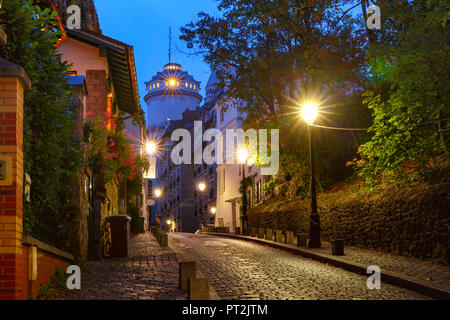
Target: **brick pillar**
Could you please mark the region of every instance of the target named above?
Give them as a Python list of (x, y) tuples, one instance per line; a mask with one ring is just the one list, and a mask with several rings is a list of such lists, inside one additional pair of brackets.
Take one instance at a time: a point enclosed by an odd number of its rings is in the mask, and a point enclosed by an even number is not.
[(27, 263), (28, 258), (22, 247), (23, 215), (23, 99), (24, 90), (30, 89), (30, 81), (24, 70), (20, 67), (1, 58), (0, 59), (0, 163), (2, 168), (0, 174), (0, 300), (9, 299), (26, 299), (27, 295), (28, 272)]

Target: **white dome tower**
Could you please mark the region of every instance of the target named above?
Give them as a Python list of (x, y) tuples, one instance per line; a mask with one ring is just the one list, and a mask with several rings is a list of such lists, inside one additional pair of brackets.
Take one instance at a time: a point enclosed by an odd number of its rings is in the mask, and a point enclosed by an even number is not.
[(181, 65), (174, 63), (169, 63), (164, 66), (164, 71), (158, 72), (149, 82), (145, 82), (147, 93), (144, 99), (147, 104), (147, 109), (149, 128), (163, 125), (167, 119), (173, 120), (182, 119), (182, 113), (187, 109), (194, 110), (201, 102), (203, 97), (199, 94), (200, 86), (200, 82), (195, 80), (191, 75), (181, 69)]

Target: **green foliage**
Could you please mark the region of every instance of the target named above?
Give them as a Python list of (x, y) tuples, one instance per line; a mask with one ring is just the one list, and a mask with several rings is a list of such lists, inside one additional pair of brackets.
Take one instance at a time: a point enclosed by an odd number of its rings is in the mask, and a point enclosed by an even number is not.
[(127, 204), (127, 212), (131, 217), (132, 218), (130, 228), (132, 233), (138, 233), (140, 230), (140, 222), (141, 224), (140, 215), (140, 211), (136, 204), (131, 202)]
[(41, 285), (37, 297), (38, 300), (51, 300), (55, 298), (67, 290), (67, 284), (66, 284), (68, 276), (61, 268), (57, 267), (55, 271), (55, 275), (50, 278), (47, 284), (41, 283)]
[(75, 177), (81, 158), (79, 143), (72, 133), (75, 119), (74, 114), (76, 106), (71, 103), (71, 91), (67, 83), (68, 66), (56, 53), (55, 44), (62, 33), (56, 29), (56, 14), (48, 9), (42, 11), (38, 6), (34, 6), (33, 1), (4, 1), (0, 14), (4, 29), (8, 37), (8, 46), (1, 51), (3, 57), (23, 67), (31, 79), (32, 89), (24, 94), (24, 169), (31, 175), (31, 204), (24, 204), (24, 231), (34, 233), (37, 225), (43, 221), (52, 231), (60, 247), (66, 247), (70, 238), (70, 222), (78, 210), (69, 204), (74, 194), (67, 181)]
[(263, 191), (268, 193), (273, 194), (276, 186), (281, 184), (282, 182), (282, 180), (280, 178), (276, 177), (263, 184)]
[(449, 1), (419, 1), (395, 3), (382, 1), (378, 5), (382, 7), (383, 15), (390, 18), (383, 21), (383, 27), (376, 40), (371, 44), (369, 52), (369, 63), (372, 80), (371, 88), (365, 94), (365, 102), (373, 112), (374, 121), (370, 131), (372, 135), (371, 140), (361, 147), (360, 175), (373, 182), (379, 177), (398, 178), (400, 174), (412, 172), (420, 176), (424, 179), (428, 179), (442, 170), (442, 166), (448, 167), (448, 151), (450, 128), (448, 121), (450, 117), (450, 95), (448, 83), (450, 66), (448, 23)]
[[(361, 89), (365, 80), (363, 73), (364, 61), (365, 34), (361, 23), (347, 15), (342, 17), (341, 1), (308, 1), (260, 0), (255, 1), (233, 0), (224, 0), (219, 2), (220, 18), (203, 13), (198, 14), (198, 20), (183, 27), (181, 39), (186, 41), (188, 46), (203, 54), (205, 60), (217, 73), (220, 87), (225, 90), (224, 99), (237, 99), (242, 102), (238, 108), (245, 113), (244, 128), (257, 128), (280, 129), (280, 174), (288, 180), (295, 176), (304, 181), (308, 180), (309, 170), (308, 137), (305, 122), (298, 116), (298, 104), (313, 98), (320, 101), (323, 116), (317, 120), (317, 124), (351, 127), (369, 126), (369, 115), (367, 108), (361, 107)], [(334, 132), (317, 129), (314, 133), (316, 162), (319, 181), (325, 188), (351, 174), (351, 170), (345, 167), (345, 163), (352, 158), (364, 135)]]

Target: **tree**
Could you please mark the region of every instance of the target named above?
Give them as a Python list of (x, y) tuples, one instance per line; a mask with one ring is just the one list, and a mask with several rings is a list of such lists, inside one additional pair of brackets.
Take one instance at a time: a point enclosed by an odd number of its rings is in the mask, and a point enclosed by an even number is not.
[(48, 9), (42, 10), (31, 1), (5, 1), (0, 11), (0, 15), (3, 27), (8, 37), (8, 46), (2, 49), (2, 56), (24, 68), (32, 82), (32, 89), (24, 94), (24, 171), (29, 173), (32, 181), (31, 190), (31, 203), (24, 203), (24, 231), (40, 236), (47, 236), (62, 247), (66, 247), (71, 236), (70, 223), (78, 209), (71, 206), (70, 202), (74, 194), (65, 181), (74, 177), (80, 166), (80, 149), (79, 140), (72, 133), (75, 120), (70, 88), (67, 82), (68, 66), (56, 53), (55, 44), (62, 34), (57, 29), (56, 19), (57, 13)]
[[(218, 19), (202, 12), (198, 14), (199, 20), (183, 27), (181, 39), (186, 41), (188, 47), (203, 55), (213, 70), (218, 70), (219, 86), (226, 91), (226, 96), (242, 101), (240, 108), (245, 114), (244, 126), (255, 128), (280, 128), (281, 174), (287, 178), (298, 176), (305, 180), (309, 174), (306, 126), (297, 114), (299, 104), (311, 98), (321, 100), (322, 108), (330, 110), (318, 123), (351, 126), (367, 124), (368, 114), (361, 104), (361, 92), (364, 85), (364, 69), (365, 27), (351, 16), (343, 15), (340, 5), (348, 1), (296, 1), (276, 0), (266, 1), (222, 0), (218, 6), (222, 14)], [(353, 134), (316, 130), (315, 139), (322, 140), (317, 144), (318, 166), (322, 184), (329, 184), (346, 175), (345, 163), (355, 151), (360, 138)], [(343, 170), (331, 170), (333, 166), (340, 166)]]
[(378, 3), (382, 10), (384, 17), (381, 30), (377, 34), (369, 49), (369, 65), (371, 77), (371, 85), (365, 94), (365, 102), (373, 112), (374, 121), (370, 131), (372, 136), (370, 141), (361, 146), (360, 174), (372, 182), (379, 176), (397, 178), (401, 174), (413, 172), (415, 177), (429, 178), (434, 176), (444, 168), (448, 168), (448, 144), (450, 129), (448, 122), (450, 114), (449, 104), (450, 98), (448, 85), (450, 60), (449, 52), (448, 15), (450, 4), (446, 1), (421, 1), (399, 1), (394, 4), (389, 1), (382, 1)]

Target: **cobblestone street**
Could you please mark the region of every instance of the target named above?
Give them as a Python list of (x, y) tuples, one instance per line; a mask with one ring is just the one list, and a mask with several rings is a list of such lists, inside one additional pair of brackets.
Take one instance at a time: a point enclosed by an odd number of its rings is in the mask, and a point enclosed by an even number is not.
[(131, 256), (127, 259), (112, 259), (99, 262), (90, 262), (88, 271), (82, 273), (82, 289), (67, 295), (62, 299), (71, 300), (97, 300), (101, 299), (124, 300), (134, 299), (183, 300), (187, 298), (187, 294), (177, 288), (178, 282), (178, 260), (196, 260), (198, 275), (208, 279), (213, 289), (213, 298), (240, 300), (290, 299), (294, 300), (311, 299), (429, 299), (428, 297), (405, 289), (382, 283), (380, 290), (369, 290), (366, 286), (367, 277), (355, 274), (344, 270), (269, 247), (249, 242), (210, 235), (170, 233), (169, 248), (161, 248), (151, 233), (131, 236)]
[(66, 296), (64, 299), (69, 300), (97, 300), (101, 299), (114, 300), (146, 299), (157, 300), (171, 300), (186, 299), (188, 294), (178, 289), (178, 264), (175, 254), (169, 248), (161, 248), (154, 237), (150, 232), (145, 234), (133, 235), (131, 239), (131, 253), (129, 259), (112, 259), (99, 262), (89, 262), (89, 268), (88, 272), (82, 272), (82, 289)]
[(221, 299), (358, 299), (429, 299), (428, 297), (405, 289), (382, 283), (380, 290), (369, 290), (366, 285), (367, 277), (356, 274), (318, 262), (265, 246), (244, 241), (209, 235), (197, 235), (178, 233), (170, 234), (172, 248), (176, 251), (196, 260), (199, 269), (210, 282)]

